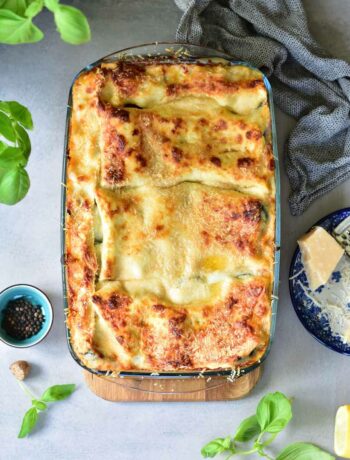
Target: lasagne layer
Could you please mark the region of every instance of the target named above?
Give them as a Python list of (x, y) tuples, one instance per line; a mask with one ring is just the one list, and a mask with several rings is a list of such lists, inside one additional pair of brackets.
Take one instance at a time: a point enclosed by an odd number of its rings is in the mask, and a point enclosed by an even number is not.
[(275, 208), (274, 195), (274, 164), (270, 135), (270, 116), (266, 90), (261, 73), (248, 67), (221, 62), (163, 62), (150, 58), (101, 65), (81, 74), (73, 85), (73, 105), (69, 131), (67, 170), (66, 227), (66, 266), (68, 305), (68, 323), (72, 348), (82, 363), (90, 368), (101, 371), (183, 371), (243, 367), (260, 360), (269, 342), (274, 245)]

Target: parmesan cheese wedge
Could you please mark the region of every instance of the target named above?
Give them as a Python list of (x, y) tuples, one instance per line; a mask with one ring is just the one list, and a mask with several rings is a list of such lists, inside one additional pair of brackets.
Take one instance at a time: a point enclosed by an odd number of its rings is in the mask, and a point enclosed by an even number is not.
[(315, 290), (322, 285), (326, 283), (334, 270), (340, 259), (344, 253), (343, 249), (327, 231), (321, 227), (314, 227), (311, 231), (307, 233), (298, 240), (307, 277), (311, 290)]

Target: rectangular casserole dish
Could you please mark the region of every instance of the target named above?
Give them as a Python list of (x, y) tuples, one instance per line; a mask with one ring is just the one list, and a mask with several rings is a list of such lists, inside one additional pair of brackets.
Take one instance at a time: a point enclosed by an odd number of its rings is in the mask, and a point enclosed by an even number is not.
[[(232, 66), (243, 65), (255, 70), (252, 66), (246, 63), (234, 61), (229, 56), (211, 49), (190, 45), (159, 44), (155, 43), (121, 51), (105, 57), (82, 70), (75, 79), (70, 92), (67, 113), (65, 148), (63, 167), (62, 210), (62, 257), (63, 265), (62, 270), (65, 308), (67, 314), (69, 306), (67, 299), (67, 272), (65, 263), (67, 251), (65, 234), (67, 206), (66, 195), (67, 167), (67, 157), (69, 153), (69, 130), (72, 112), (72, 90), (77, 78), (85, 72), (90, 71), (98, 66), (116, 62), (123, 60), (127, 62), (130, 58), (134, 61), (150, 58), (156, 58), (159, 63), (168, 62), (175, 63), (199, 63), (204, 66), (211, 62), (219, 62), (220, 58), (230, 62)], [(159, 372), (131, 370), (123, 370), (117, 374), (121, 376), (142, 377), (169, 377), (174, 378), (197, 377), (202, 375), (215, 376), (225, 375), (230, 376), (237, 374), (242, 375), (256, 368), (266, 357), (270, 349), (275, 327), (277, 304), (277, 294), (279, 274), (280, 232), (280, 201), (279, 166), (276, 145), (275, 127), (271, 88), (267, 79), (263, 76), (263, 81), (267, 91), (271, 123), (269, 129), (264, 133), (271, 141), (275, 165), (274, 174), (276, 195), (275, 208), (275, 222), (274, 269), (271, 302), (271, 318), (269, 332), (269, 339), (263, 353), (256, 360), (252, 359), (243, 362), (231, 369), (199, 370), (201, 371), (188, 370)], [(76, 362), (89, 371), (101, 375), (110, 375), (110, 372), (88, 366), (78, 357), (71, 343), (71, 332), (67, 326), (67, 337), (69, 349)]]

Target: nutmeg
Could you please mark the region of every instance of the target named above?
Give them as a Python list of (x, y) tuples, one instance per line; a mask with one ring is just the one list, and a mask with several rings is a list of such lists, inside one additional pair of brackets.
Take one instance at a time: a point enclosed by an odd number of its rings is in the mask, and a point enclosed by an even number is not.
[(10, 365), (10, 369), (13, 375), (19, 380), (23, 380), (27, 377), (30, 372), (31, 368), (31, 366), (28, 362), (23, 360), (20, 360), (15, 362)]

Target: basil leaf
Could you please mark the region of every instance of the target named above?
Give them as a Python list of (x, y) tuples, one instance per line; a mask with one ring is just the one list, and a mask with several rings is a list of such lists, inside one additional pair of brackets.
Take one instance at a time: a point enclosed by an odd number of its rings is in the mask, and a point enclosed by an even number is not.
[[(11, 120), (9, 116), (4, 113), (0, 111), (0, 135), (13, 142), (15, 142), (16, 138), (16, 136), (14, 128)], [(1, 23), (0, 26), (1, 28)]]
[(15, 130), (17, 143), (22, 150), (24, 155), (28, 160), (31, 150), (31, 145), (29, 137), (27, 133), (24, 128), (18, 124), (15, 124), (14, 128)]
[(24, 13), (25, 16), (29, 18), (32, 18), (39, 14), (43, 8), (43, 0), (35, 0), (27, 7)]
[(10, 10), (0, 9), (0, 43), (11, 44), (28, 43), (32, 43), (40, 41), (43, 37), (43, 34), (41, 30), (33, 24), (30, 18), (25, 18), (18, 15)]
[(258, 405), (256, 413), (258, 422), (262, 431), (272, 433), (277, 433), (284, 429), (291, 419), (292, 417), (291, 403), (286, 396), (279, 392), (270, 393), (261, 399)]
[(0, 101), (0, 111), (7, 113), (10, 117), (18, 122), (28, 129), (33, 129), (33, 123), (32, 119), (31, 114), (27, 108), (21, 104), (16, 101)]
[(59, 4), (58, 0), (44, 0), (45, 5), (47, 9), (48, 9), (52, 12), (56, 12), (54, 11), (58, 8)]
[(335, 460), (335, 457), (327, 452), (312, 444), (302, 442), (298, 442), (286, 447), (276, 458), (276, 460)]
[(76, 385), (74, 384), (65, 384), (63, 385), (55, 385), (48, 388), (43, 394), (41, 398), (42, 402), (52, 402), (62, 400), (66, 398), (72, 394), (75, 389)]
[(240, 442), (246, 442), (250, 440), (255, 436), (260, 434), (261, 430), (256, 415), (247, 418), (242, 421), (237, 430), (234, 436), (234, 440)]
[(79, 10), (73, 7), (65, 5), (60, 5), (53, 10), (54, 14), (55, 22), (62, 39), (63, 40), (71, 44), (78, 45), (86, 42), (90, 40), (91, 36), (90, 29), (87, 19), (83, 13)]
[(24, 154), (21, 148), (15, 147), (7, 147), (3, 150), (1, 146), (0, 149), (0, 167), (5, 168), (11, 168), (20, 165), (25, 166), (27, 163), (27, 159)]
[(41, 411), (43, 411), (47, 409), (47, 405), (43, 402), (38, 400), (33, 399), (35, 400), (32, 400), (32, 403), (35, 408)]
[(38, 419), (38, 416), (37, 409), (33, 407), (32, 408), (28, 410), (24, 416), (19, 434), (18, 433), (18, 438), (23, 438), (25, 437), (32, 431), (36, 424)]
[(201, 449), (201, 453), (204, 458), (212, 458), (221, 453), (225, 451), (229, 450), (233, 453), (233, 449), (231, 447), (231, 441), (230, 436), (225, 437), (227, 438), (217, 438), (207, 444)]
[(6, 170), (1, 174), (0, 179), (0, 203), (11, 205), (15, 204), (24, 198), (28, 191), (30, 184), (29, 177), (25, 169), (21, 166), (17, 166), (17, 167)]
[(0, 8), (10, 10), (15, 13), (21, 16), (23, 16), (25, 11), (27, 7), (27, 3), (29, 3), (25, 0), (4, 0), (0, 1)]

